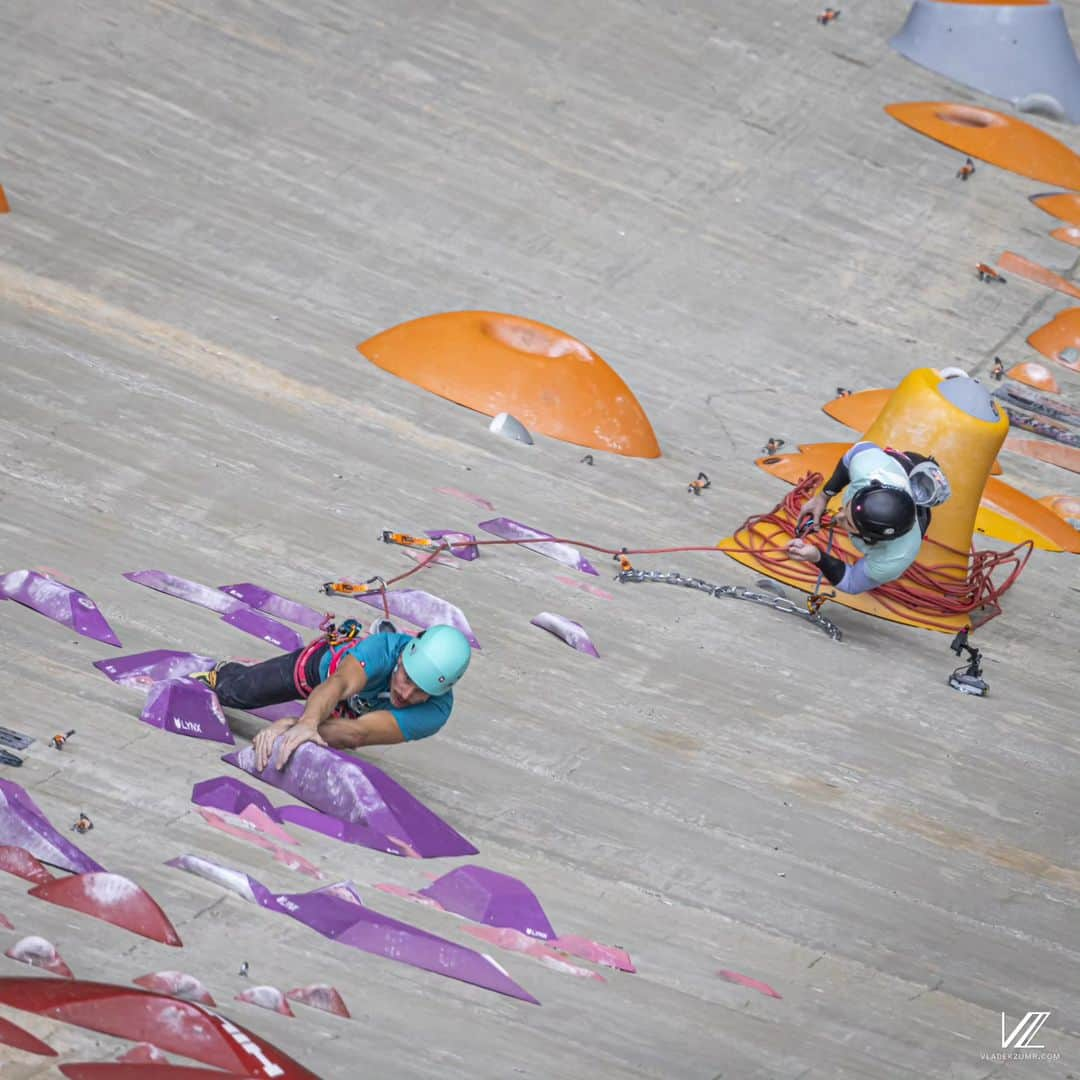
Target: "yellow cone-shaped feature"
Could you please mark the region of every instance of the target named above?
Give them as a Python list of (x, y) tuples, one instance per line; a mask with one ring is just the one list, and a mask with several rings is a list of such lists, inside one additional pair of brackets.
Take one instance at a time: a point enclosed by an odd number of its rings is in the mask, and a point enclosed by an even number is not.
[[(931, 525), (916, 564), (960, 583), (967, 578), (969, 551), (982, 493), (996, 456), (1008, 432), (1009, 423), (980, 384), (967, 378), (944, 379), (931, 368), (913, 370), (890, 396), (863, 437), (880, 445), (935, 456), (949, 480), (953, 496), (933, 511)], [(814, 590), (818, 568), (769, 554), (765, 560), (753, 556), (754, 546), (786, 543), (790, 536), (781, 526), (767, 523), (750, 530), (744, 529), (719, 543), (737, 561), (806, 592)], [(972, 625), (971, 614), (927, 614), (901, 603), (883, 600), (872, 592), (852, 595), (838, 592), (834, 602), (894, 621), (947, 632)], [(834, 536), (834, 551), (851, 561), (858, 555), (839, 529)], [(933, 600), (933, 592), (910, 580), (911, 570), (899, 580), (915, 593)], [(829, 510), (839, 510), (843, 500), (837, 496)], [(790, 514), (782, 510), (778, 516), (792, 524)]]

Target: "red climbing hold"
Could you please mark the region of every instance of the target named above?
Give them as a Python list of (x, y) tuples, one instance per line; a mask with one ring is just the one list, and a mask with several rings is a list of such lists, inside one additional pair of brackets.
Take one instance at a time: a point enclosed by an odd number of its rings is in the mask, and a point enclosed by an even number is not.
[(57, 1056), (56, 1051), (32, 1034), (10, 1021), (0, 1017), (0, 1043), (26, 1052), (46, 1056)]
[(38, 859), (24, 848), (10, 845), (0, 845), (0, 870), (17, 876), (38, 885), (47, 883), (53, 880), (53, 876)]
[(138, 885), (121, 875), (105, 872), (94, 872), (57, 879), (29, 890), (30, 895), (86, 914), (171, 946), (182, 946), (182, 941), (166, 915), (153, 899)]

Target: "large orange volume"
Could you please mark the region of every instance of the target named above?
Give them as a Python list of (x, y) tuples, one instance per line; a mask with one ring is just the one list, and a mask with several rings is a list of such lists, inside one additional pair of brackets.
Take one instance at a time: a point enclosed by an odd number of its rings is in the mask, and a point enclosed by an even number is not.
[(630, 388), (602, 358), (578, 340), (550, 326), (519, 316), (483, 311), (463, 311), (431, 315), (397, 325), (360, 343), (356, 348), (375, 365), (436, 394), (487, 415), (510, 412), (529, 429), (566, 442), (628, 456), (655, 458), (661, 454), (652, 426)]
[(945, 102), (911, 102), (887, 105), (885, 111), (902, 123), (925, 135), (966, 154), (1020, 175), (1069, 189), (1080, 190), (1080, 157), (1061, 142), (1028, 123), (986, 108)]

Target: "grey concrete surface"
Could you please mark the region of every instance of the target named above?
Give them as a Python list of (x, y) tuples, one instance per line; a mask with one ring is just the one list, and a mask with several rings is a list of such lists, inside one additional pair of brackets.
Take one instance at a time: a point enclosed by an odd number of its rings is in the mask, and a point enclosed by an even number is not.
[[(1065, 302), (1024, 281), (981, 286), (971, 267), (1010, 248), (1072, 275), (1077, 252), (1048, 238), (1052, 222), (1025, 200), (1038, 186), (987, 166), (959, 185), (960, 156), (897, 125), (881, 109), (897, 100), (981, 100), (899, 58), (887, 47), (907, 4), (860, 5), (823, 29), (805, 4), (435, 2), (9, 1), (0, 7), (0, 178), (13, 208), (0, 225), (0, 568), (46, 567), (97, 599), (129, 651), (170, 646), (218, 655), (270, 655), (210, 613), (126, 582), (122, 571), (157, 567), (210, 584), (250, 580), (315, 604), (323, 580), (406, 570), (404, 555), (375, 541), (380, 529), (471, 528), (484, 512), (433, 490), (450, 484), (491, 498), (500, 514), (608, 547), (713, 543), (785, 490), (751, 461), (770, 434), (794, 444), (845, 438), (819, 408), (838, 387), (890, 386), (914, 366), (956, 364), (985, 375), (994, 356), (1034, 359), (1022, 340)], [(263, 852), (213, 832), (190, 809), (191, 784), (224, 771), (214, 746), (140, 726), (140, 699), (89, 667), (110, 651), (12, 603), (0, 609), (5, 723), (39, 738), (16, 777), (62, 829), (83, 810), (96, 822), (85, 849), (146, 886), (170, 913), (186, 943), (180, 953), (26, 897), (16, 878), (0, 881), (0, 908), (22, 932), (51, 937), (79, 976), (120, 981), (167, 967), (197, 974), (229, 1013), (326, 1077), (653, 1077), (678, 1080), (1049, 1077), (1080, 1075), (1077, 786), (1077, 560), (1037, 552), (998, 619), (979, 633), (993, 696), (977, 702), (948, 690), (949, 640), (834, 609), (844, 643), (762, 609), (657, 586), (612, 585), (610, 602), (559, 585), (557, 565), (524, 550), (492, 549), (463, 570), (424, 570), (420, 584), (462, 606), (484, 645), (438, 738), (369, 755), (479, 845), (481, 864), (522, 877), (539, 893), (556, 928), (627, 947), (639, 972), (578, 980), (509, 952), (496, 958), (543, 1003), (539, 1009), (334, 945), (161, 863), (182, 852), (201, 852), (285, 890), (306, 886)], [(572, 332), (616, 366), (649, 412), (666, 456), (653, 462), (614, 459), (540, 437), (532, 448), (496, 439), (483, 418), (388, 376), (355, 353), (359, 340), (410, 317), (463, 307), (516, 312)], [(352, 878), (373, 907), (469, 944), (456, 921), (372, 890), (377, 881), (416, 886), (459, 861), (409, 862), (304, 836), (302, 850), (332, 878)], [(322, 979), (338, 986), (356, 1015), (346, 1023), (306, 1010), (292, 1021), (230, 1000), (253, 979), (284, 988)], [(1049, 1010), (1039, 1041), (1057, 1060), (996, 1063), (1002, 1017)], [(111, 1057), (118, 1042), (7, 1010), (75, 1059)], [(558, 610), (588, 627), (603, 659), (583, 657), (527, 623), (540, 610)], [(719, 554), (683, 554), (638, 563), (751, 585), (756, 576)], [(1077, 477), (1007, 454), (1005, 477), (1035, 495), (1078, 491)], [(10, 1052), (3, 1076), (58, 1077), (55, 1067)], [(718, 978), (721, 967), (770, 983), (779, 1001)], [(79, 732), (62, 754), (43, 741), (68, 726)], [(700, 469), (714, 482), (700, 499), (685, 494)], [(1078, 377), (1060, 370), (1066, 398), (1078, 401)], [(257, 722), (235, 714), (237, 735), (250, 736)]]

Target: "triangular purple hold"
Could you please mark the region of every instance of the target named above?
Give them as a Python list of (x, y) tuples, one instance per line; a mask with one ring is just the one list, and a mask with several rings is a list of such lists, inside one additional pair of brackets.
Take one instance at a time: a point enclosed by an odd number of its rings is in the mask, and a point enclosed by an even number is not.
[(197, 672), (210, 670), (215, 664), (214, 658), (173, 650), (154, 650), (146, 652), (128, 655), (109, 660), (94, 661), (92, 665), (116, 683), (147, 689), (156, 683), (179, 678)]
[(202, 683), (180, 677), (155, 684), (150, 690), (140, 720), (166, 731), (191, 737), (216, 741), (233, 745), (235, 742), (215, 694)]
[(304, 646), (303, 640), (295, 630), (259, 611), (244, 606), (222, 615), (222, 621), (274, 645), (285, 652), (292, 652)]
[(551, 940), (557, 937), (537, 897), (525, 884), (516, 878), (475, 865), (466, 865), (451, 871), (420, 891), (420, 895), (434, 899), (446, 910), (483, 924), (517, 930), (529, 936), (543, 940)]
[(425, 530), (426, 535), (430, 538), (436, 540), (444, 540), (449, 546), (450, 553), (460, 559), (466, 561), (472, 561), (478, 558), (480, 553), (476, 543), (476, 536), (473, 534), (450, 530)]
[(219, 586), (220, 590), (250, 606), (276, 618), (283, 619), (316, 630), (322, 629), (327, 616), (304, 604), (287, 598), (252, 583), (238, 583)]
[(144, 570), (122, 574), (127, 579), (164, 593), (213, 610), (223, 615), (245, 606), (240, 601), (206, 585), (175, 576), (160, 570)]
[(530, 623), (553, 634), (578, 651), (582, 652), (595, 657), (600, 657), (586, 630), (578, 623), (564, 616), (549, 612), (542, 612), (530, 620)]
[(475, 854), (477, 849), (399, 784), (377, 767), (343, 752), (305, 743), (294, 752), (284, 771), (276, 769), (272, 759), (262, 772), (256, 771), (254, 751), (251, 747), (225, 755), (222, 760), (293, 796), (320, 811), (342, 821), (361, 824), (423, 858)]
[(199, 876), (233, 892), (250, 902), (275, 910), (279, 910), (273, 899), (272, 893), (261, 883), (248, 875), (196, 855), (186, 854), (167, 861), (165, 865)]
[(249, 805), (253, 805), (262, 811), (275, 822), (280, 822), (278, 811), (262, 793), (253, 787), (235, 778), (221, 776), (195, 784), (192, 791), (191, 801), (197, 805), (216, 809), (238, 815)]
[(18, 570), (0, 576), (0, 594), (34, 610), (84, 636), (119, 647), (121, 643), (94, 602), (83, 593), (54, 579), (30, 570)]
[(341, 944), (465, 982), (534, 1004), (540, 1003), (509, 977), (505, 970), (490, 957), (367, 908), (350, 882), (344, 882), (302, 894), (280, 894), (273, 897), (280, 910), (323, 935)]
[(42, 862), (75, 873), (101, 872), (104, 868), (59, 834), (23, 787), (11, 781), (0, 780), (0, 844), (22, 847)]
[[(478, 527), (503, 539), (515, 541), (520, 545), (547, 557), (588, 574), (599, 576), (595, 569), (576, 548), (568, 544), (554, 541), (552, 534), (538, 530), (506, 517), (499, 517), (479, 523)], [(531, 541), (543, 541), (536, 543), (528, 543)]]
[(384, 595), (391, 616), (399, 618), (426, 629), (435, 625), (451, 625), (461, 631), (476, 649), (481, 647), (462, 611), (448, 602), (424, 590), (402, 589), (392, 589), (382, 593), (358, 595), (354, 598), (370, 606), (382, 609)]

